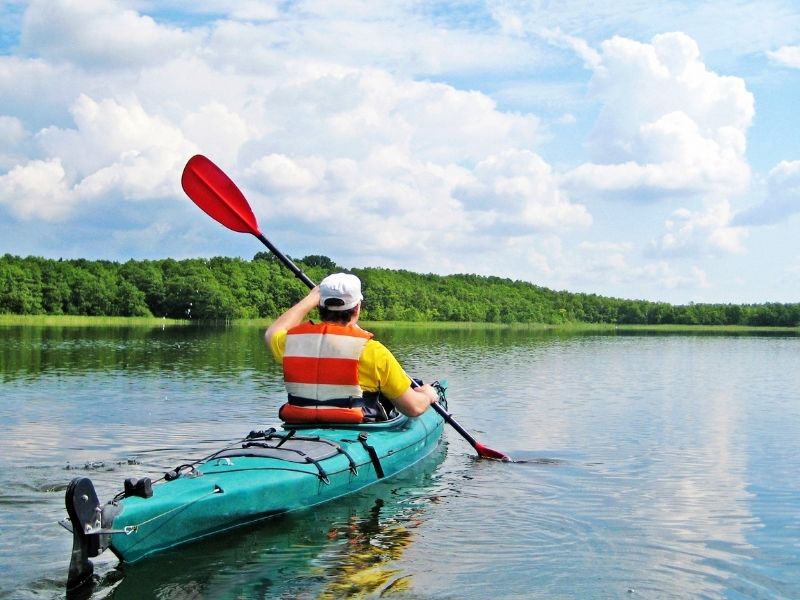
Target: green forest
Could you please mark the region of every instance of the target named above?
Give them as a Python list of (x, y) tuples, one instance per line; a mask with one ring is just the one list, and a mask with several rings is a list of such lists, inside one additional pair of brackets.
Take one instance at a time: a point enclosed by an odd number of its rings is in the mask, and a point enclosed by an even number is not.
[[(260, 252), (251, 261), (237, 258), (130, 260), (123, 263), (101, 260), (67, 260), (5, 255), (0, 258), (0, 314), (120, 316), (149, 316), (208, 321), (275, 317), (308, 291), (271, 253)], [(294, 261), (314, 282), (337, 270), (352, 272), (362, 278), (364, 289), (363, 319), (381, 321), (520, 323), (562, 324), (567, 323), (726, 325), (798, 327), (800, 323), (800, 303), (730, 304), (697, 304), (679, 305), (552, 290), (523, 281), (465, 274), (444, 276), (378, 268), (343, 269), (326, 256), (312, 255)]]

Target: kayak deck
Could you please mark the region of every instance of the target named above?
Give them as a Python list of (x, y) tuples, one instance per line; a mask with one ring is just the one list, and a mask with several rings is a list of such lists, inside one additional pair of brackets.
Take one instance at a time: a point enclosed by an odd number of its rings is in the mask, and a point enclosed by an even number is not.
[[(392, 476), (427, 456), (436, 446), (441, 435), (442, 420), (404, 418), (400, 426), (371, 433), (359, 440), (359, 432), (306, 430), (300, 439), (293, 436), (281, 444), (282, 435), (270, 434), (260, 443), (252, 439), (245, 441), (240, 448), (221, 452), (172, 481), (154, 487), (151, 498), (125, 497), (121, 511), (113, 517), (113, 528), (127, 530), (129, 534), (112, 536), (110, 548), (124, 562), (135, 562), (160, 551), (233, 528), (295, 510), (308, 508), (357, 491), (383, 477)], [(392, 435), (393, 440), (382, 439)]]

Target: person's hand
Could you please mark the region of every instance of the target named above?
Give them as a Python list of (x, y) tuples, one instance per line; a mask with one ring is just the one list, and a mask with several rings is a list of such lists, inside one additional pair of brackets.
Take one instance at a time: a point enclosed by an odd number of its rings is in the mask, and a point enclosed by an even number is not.
[(434, 387), (430, 384), (426, 384), (416, 388), (417, 391), (422, 393), (426, 395), (430, 400), (431, 404), (438, 401), (439, 397), (438, 393)]

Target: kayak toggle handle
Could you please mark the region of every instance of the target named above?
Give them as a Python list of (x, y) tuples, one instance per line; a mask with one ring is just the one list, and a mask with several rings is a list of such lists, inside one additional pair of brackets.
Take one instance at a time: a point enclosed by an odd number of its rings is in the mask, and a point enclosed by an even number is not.
[(185, 469), (189, 471), (185, 474), (189, 477), (197, 477), (201, 475), (201, 474), (196, 468), (193, 464), (183, 464), (169, 471), (164, 474), (164, 479), (167, 481), (171, 481), (176, 479), (180, 477)]

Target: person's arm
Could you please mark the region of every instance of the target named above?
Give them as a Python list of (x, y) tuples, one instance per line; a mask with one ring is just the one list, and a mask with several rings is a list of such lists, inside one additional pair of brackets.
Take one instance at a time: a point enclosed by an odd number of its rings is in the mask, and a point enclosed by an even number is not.
[(270, 341), (275, 333), (282, 330), (287, 330), (302, 323), (306, 317), (312, 310), (318, 306), (320, 297), (318, 287), (314, 287), (306, 296), (279, 316), (267, 329), (265, 333), (265, 341), (268, 347), (270, 346)]
[(400, 413), (410, 417), (416, 417), (422, 415), (432, 403), (438, 401), (438, 394), (435, 389), (429, 383), (415, 388), (410, 386), (398, 397), (391, 401)]
[(362, 363), (359, 367), (365, 369), (368, 380), (372, 383), (373, 376), (375, 388), (388, 398), (399, 412), (410, 417), (417, 417), (424, 413), (432, 403), (438, 401), (438, 392), (430, 385), (424, 385), (412, 387), (412, 381), (395, 357), (382, 343), (370, 339), (362, 355)]

